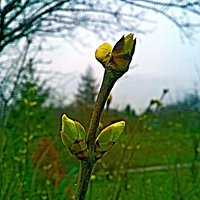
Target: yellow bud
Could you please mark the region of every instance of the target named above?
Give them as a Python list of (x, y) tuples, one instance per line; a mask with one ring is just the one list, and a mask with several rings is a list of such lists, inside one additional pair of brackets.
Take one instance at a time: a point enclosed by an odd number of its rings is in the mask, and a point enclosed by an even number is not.
[(95, 52), (95, 56), (97, 60), (103, 64), (107, 62), (108, 60), (109, 62), (110, 56), (112, 49), (111, 45), (107, 43), (104, 43), (98, 47)]
[(96, 176), (95, 175), (91, 175), (90, 181), (92, 181), (96, 179)]

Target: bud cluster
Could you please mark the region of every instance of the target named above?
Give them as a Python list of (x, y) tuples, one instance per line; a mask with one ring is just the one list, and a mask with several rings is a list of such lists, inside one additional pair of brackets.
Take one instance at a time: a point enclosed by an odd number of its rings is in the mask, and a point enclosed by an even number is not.
[(115, 45), (112, 50), (112, 46), (110, 44), (106, 43), (104, 43), (97, 48), (95, 54), (96, 59), (107, 69), (113, 70), (121, 72), (126, 72), (129, 68), (130, 63), (135, 50), (136, 40), (137, 39), (133, 39), (134, 37), (134, 35), (130, 33), (130, 34), (125, 37), (123, 35), (122, 37)]
[[(64, 145), (68, 148), (70, 152), (78, 158), (81, 159), (88, 157), (88, 153), (86, 141), (86, 133), (84, 128), (80, 123), (69, 118), (64, 114), (62, 117), (62, 123), (61, 138)], [(94, 150), (95, 150), (96, 159), (99, 159), (107, 152), (112, 148), (122, 133), (125, 126), (125, 122), (124, 121), (120, 121), (110, 125), (102, 130), (99, 134), (97, 138), (96, 138)]]

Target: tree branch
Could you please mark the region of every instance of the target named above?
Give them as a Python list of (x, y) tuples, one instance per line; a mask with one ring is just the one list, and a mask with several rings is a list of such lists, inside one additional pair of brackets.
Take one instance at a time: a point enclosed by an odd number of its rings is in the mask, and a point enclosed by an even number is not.
[[(22, 38), (29, 36), (41, 37), (41, 35), (45, 36), (60, 36), (71, 37), (71, 35), (76, 35), (75, 31), (81, 27), (92, 32), (98, 33), (99, 36), (112, 36), (115, 32), (124, 30), (129, 31), (134, 30), (135, 33), (144, 33), (148, 32), (144, 23), (152, 23), (152, 20), (147, 19), (147, 14), (152, 11), (158, 13), (166, 18), (170, 21), (187, 37), (193, 33), (200, 27), (200, 24), (198, 18), (200, 18), (200, 1), (189, 0), (175, 1), (167, 0), (163, 1), (149, 0), (134, 0), (102, 1), (91, 1), (93, 2), (84, 1), (60, 0), (62, 1), (46, 0), (42, 1), (34, 0), (30, 1), (26, 0), (27, 1), (8, 1), (1, 9), (1, 19), (0, 30), (1, 34), (0, 53), (8, 45), (18, 41)], [(102, 30), (109, 30), (107, 33)], [(178, 16), (174, 15), (176, 12)], [(172, 11), (177, 11), (173, 13), (172, 12)]]

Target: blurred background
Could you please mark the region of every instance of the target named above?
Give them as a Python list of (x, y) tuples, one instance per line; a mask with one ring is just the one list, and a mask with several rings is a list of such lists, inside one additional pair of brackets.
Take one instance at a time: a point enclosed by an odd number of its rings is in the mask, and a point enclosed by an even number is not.
[(129, 70), (117, 83), (113, 88), (110, 103), (106, 105), (101, 121), (101, 129), (107, 125), (122, 119), (127, 122), (126, 128), (116, 147), (101, 160), (97, 164), (91, 182), (87, 199), (200, 199), (199, 167), (200, 137), (200, 68), (199, 64), (200, 54), (200, 2), (196, 0), (179, 0), (169, 1), (145, 0), (71, 1), (62, 0), (56, 1), (50, 0), (41, 2), (36, 0), (1, 0), (0, 5), (1, 12), (0, 31), (0, 177), (1, 199), (72, 199), (76, 185), (79, 163), (65, 148), (60, 140), (60, 118), (63, 113), (81, 122), (87, 130), (95, 101), (102, 80), (104, 69), (96, 60), (94, 55), (96, 48), (104, 42), (108, 42), (113, 46), (122, 36), (133, 32), (137, 40), (136, 50)]

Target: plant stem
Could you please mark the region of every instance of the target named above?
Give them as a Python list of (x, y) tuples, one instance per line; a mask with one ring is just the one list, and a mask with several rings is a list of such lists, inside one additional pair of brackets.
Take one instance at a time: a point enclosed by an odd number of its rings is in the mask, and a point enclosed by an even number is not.
[(110, 70), (105, 70), (105, 71), (102, 84), (99, 92), (95, 106), (93, 112), (91, 119), (89, 128), (88, 132), (88, 136), (87, 140), (88, 148), (90, 153), (93, 153), (94, 149), (95, 140), (96, 138), (96, 134), (98, 127), (101, 115), (107, 99), (109, 94), (110, 94), (111, 90), (113, 87), (118, 78), (119, 78), (122, 76)]
[(107, 99), (115, 83), (123, 74), (124, 73), (118, 73), (112, 70), (113, 71), (109, 70), (106, 69), (104, 75), (103, 81), (99, 92), (93, 112), (91, 119), (87, 137), (88, 153), (88, 157), (81, 160), (80, 167), (79, 178), (76, 191), (75, 198), (77, 200), (84, 200), (87, 192), (90, 179), (96, 160), (94, 149), (95, 142), (97, 129), (98, 127), (101, 115)]
[(75, 199), (78, 200), (84, 200), (87, 192), (90, 179), (92, 172), (93, 169), (96, 161), (94, 158), (92, 161), (92, 159), (88, 157), (89, 158), (87, 158), (83, 160), (81, 160), (79, 176), (79, 178), (76, 190)]

